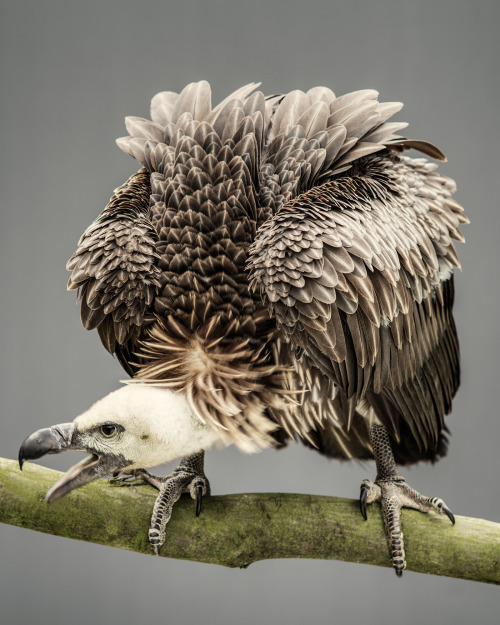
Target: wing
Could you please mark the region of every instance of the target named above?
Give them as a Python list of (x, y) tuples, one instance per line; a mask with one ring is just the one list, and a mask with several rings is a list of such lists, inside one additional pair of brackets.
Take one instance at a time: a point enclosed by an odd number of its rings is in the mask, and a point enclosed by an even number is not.
[(365, 414), (371, 410), (385, 424), (395, 441), (400, 441), (402, 431), (410, 431), (419, 450), (434, 452), (438, 449), (444, 414), (449, 410), (459, 377), (458, 345), (451, 310), (453, 299), (452, 269), (459, 264), (451, 239), (464, 240), (457, 227), (467, 221), (460, 206), (451, 198), (455, 183), (433, 171), (435, 166), (422, 159), (408, 159), (385, 150), (354, 162), (348, 174), (311, 189), (284, 204), (278, 212), (261, 227), (251, 250), (249, 266), (252, 287), (259, 290), (287, 340), (304, 351), (306, 359), (337, 385), (346, 429), (350, 427), (358, 409)]
[(378, 102), (378, 92), (370, 89), (352, 92), (338, 97), (329, 89), (324, 87), (315, 87), (306, 93), (296, 90), (282, 97), (271, 98), (266, 102), (272, 114), (269, 120), (260, 173), (260, 203), (263, 208), (258, 220), (259, 225), (274, 214), (284, 203), (350, 169), (358, 159), (387, 149), (398, 152), (413, 148), (438, 160), (446, 160), (444, 154), (436, 147), (427, 141), (412, 141), (395, 134), (409, 124), (402, 122), (390, 122), (386, 121), (403, 108), (400, 102)]
[(159, 258), (155, 250), (157, 235), (149, 220), (150, 174), (143, 167), (139, 172), (131, 176), (124, 185), (116, 189), (106, 208), (81, 237), (77, 249), (68, 262), (67, 267), (72, 273), (68, 283), (68, 290), (77, 289), (81, 303), (81, 317), (84, 327), (89, 330), (96, 328), (103, 344), (110, 353), (117, 353), (125, 369), (132, 374), (126, 358), (122, 357), (128, 342), (137, 336), (139, 330), (144, 323), (147, 311), (152, 303), (159, 285), (157, 263)]

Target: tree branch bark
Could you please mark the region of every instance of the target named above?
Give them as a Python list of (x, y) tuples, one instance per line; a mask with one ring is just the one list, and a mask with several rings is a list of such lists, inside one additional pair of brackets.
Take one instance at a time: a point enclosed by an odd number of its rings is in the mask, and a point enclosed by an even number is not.
[[(231, 567), (243, 567), (260, 560), (280, 558), (334, 559), (390, 567), (387, 544), (378, 504), (368, 507), (368, 522), (362, 519), (357, 501), (323, 496), (263, 493), (215, 496), (204, 499), (203, 513), (196, 519), (193, 501), (186, 495), (176, 504), (167, 529), (167, 541), (160, 551), (163, 557), (205, 562)], [(44, 496), (51, 485), (60, 477), (61, 473), (26, 462), (22, 473), (15, 461), (0, 458), (0, 521), (38, 531), (130, 550), (151, 555), (147, 532), (157, 491), (148, 485), (118, 486), (100, 480), (75, 491), (51, 505), (45, 503)], [(500, 585), (500, 525), (485, 520), (457, 516), (455, 527), (444, 517), (405, 509), (402, 513), (408, 570), (491, 583)]]

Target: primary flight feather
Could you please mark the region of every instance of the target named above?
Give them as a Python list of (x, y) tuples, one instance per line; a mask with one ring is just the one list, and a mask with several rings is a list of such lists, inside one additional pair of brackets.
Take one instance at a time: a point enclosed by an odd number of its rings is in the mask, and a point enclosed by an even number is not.
[[(399, 575), (405, 566), (399, 510), (402, 505), (442, 511), (454, 518), (441, 499), (424, 497), (409, 487), (395, 465), (440, 458), (446, 451), (445, 418), (459, 383), (459, 351), (453, 316), (453, 269), (459, 266), (453, 240), (463, 240), (458, 227), (468, 221), (454, 198), (455, 182), (437, 172), (436, 165), (424, 158), (409, 158), (403, 153), (411, 147), (434, 159), (445, 160), (440, 150), (428, 142), (411, 140), (396, 134), (408, 124), (388, 121), (403, 105), (379, 102), (377, 91), (363, 90), (337, 97), (325, 86), (266, 98), (255, 83), (241, 88), (212, 109), (210, 85), (204, 81), (188, 85), (181, 93), (161, 92), (152, 99), (150, 120), (127, 117), (128, 137), (117, 140), (119, 147), (138, 161), (142, 167), (115, 191), (107, 207), (82, 236), (69, 264), (69, 289), (78, 289), (83, 326), (97, 330), (106, 349), (117, 356), (133, 382), (100, 401), (73, 422), (36, 432), (22, 444), (20, 461), (71, 448), (89, 452), (92, 456), (69, 471), (48, 495), (50, 501), (97, 477), (121, 471), (136, 473), (160, 489), (149, 535), (156, 553), (165, 539), (165, 529), (174, 501), (186, 490), (197, 500), (197, 514), (209, 486), (203, 471), (203, 452), (214, 444), (234, 444), (246, 453), (297, 438), (330, 457), (377, 460), (377, 480), (361, 484), (361, 509), (366, 518), (366, 503), (381, 501), (394, 567)], [(168, 478), (154, 478), (144, 469), (182, 456), (180, 467)]]

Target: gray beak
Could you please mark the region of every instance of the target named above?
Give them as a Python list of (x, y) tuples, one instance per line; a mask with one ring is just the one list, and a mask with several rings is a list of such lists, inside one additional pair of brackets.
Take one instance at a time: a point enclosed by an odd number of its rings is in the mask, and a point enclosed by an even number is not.
[(35, 460), (47, 454), (55, 454), (67, 451), (79, 451), (88, 452), (92, 454), (69, 469), (66, 474), (46, 493), (46, 501), (50, 504), (73, 490), (94, 480), (133, 464), (121, 455), (109, 454), (98, 454), (79, 443), (79, 436), (73, 423), (66, 423), (39, 430), (27, 437), (20, 447), (19, 454), (19, 464), (21, 469), (25, 460)]
[(53, 426), (49, 428), (41, 429), (35, 432), (25, 439), (20, 448), (18, 457), (21, 471), (25, 460), (32, 460), (40, 458), (47, 454), (56, 454), (71, 448), (71, 444), (74, 428), (74, 423), (66, 423)]

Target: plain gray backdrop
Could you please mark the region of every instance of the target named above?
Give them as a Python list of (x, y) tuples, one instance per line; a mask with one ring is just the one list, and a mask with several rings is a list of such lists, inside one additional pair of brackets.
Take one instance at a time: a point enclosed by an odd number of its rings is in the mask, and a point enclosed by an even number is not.
[[(435, 466), (420, 465), (405, 472), (413, 486), (425, 494), (443, 497), (456, 514), (500, 520), (498, 477), (498, 406), (500, 335), (498, 331), (499, 137), (498, 27), (500, 12), (497, 0), (271, 1), (121, 1), (49, 2), (31, 0), (4, 3), (1, 19), (1, 272), (1, 456), (15, 458), (22, 439), (37, 428), (72, 419), (97, 399), (114, 389), (125, 373), (101, 346), (97, 334), (82, 329), (74, 293), (67, 293), (65, 264), (82, 232), (105, 206), (113, 190), (138, 168), (136, 163), (117, 149), (114, 139), (125, 134), (124, 115), (148, 116), (150, 98), (161, 89), (179, 91), (188, 82), (205, 78), (212, 83), (214, 103), (245, 83), (262, 80), (264, 92), (274, 93), (326, 84), (338, 94), (367, 87), (379, 89), (382, 100), (406, 102), (398, 118), (409, 122), (408, 136), (434, 141), (449, 157), (441, 170), (458, 182), (457, 196), (473, 223), (463, 228), (468, 243), (458, 246), (464, 272), (457, 276), (456, 316), (462, 348), (463, 381), (448, 422), (452, 432), (449, 456)], [(326, 561), (272, 561), (254, 564), (247, 570), (227, 570), (216, 566), (155, 558), (50, 536), (3, 525), (0, 529), (0, 622), (5, 625), (114, 623), (230, 624), (277, 623), (394, 624), (441, 623), (482, 625), (497, 622), (500, 596), (496, 587), (406, 572), (400, 582), (390, 569)], [(215, 493), (281, 491), (357, 497), (361, 479), (375, 476), (374, 465), (331, 463), (301, 446), (291, 445), (287, 450), (246, 457), (233, 449), (209, 453), (205, 467)], [(78, 457), (48, 458), (48, 466), (66, 470)]]

